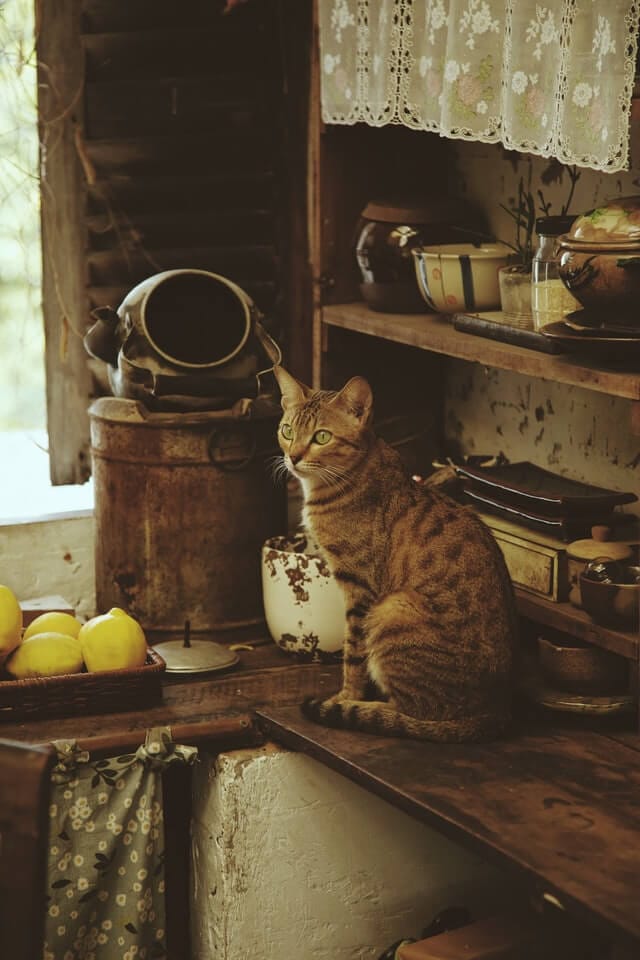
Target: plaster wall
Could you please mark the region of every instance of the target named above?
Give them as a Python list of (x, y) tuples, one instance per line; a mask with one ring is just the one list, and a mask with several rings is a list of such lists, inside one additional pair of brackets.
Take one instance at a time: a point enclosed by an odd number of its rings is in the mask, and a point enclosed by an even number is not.
[[(538, 465), (573, 478), (640, 494), (640, 438), (631, 433), (631, 401), (508, 371), (490, 370), (464, 361), (450, 361), (445, 402), (445, 432), (453, 453), (504, 453), (511, 461), (529, 459)], [(568, 178), (559, 165), (546, 159), (510, 152), (495, 144), (459, 142), (453, 143), (452, 188), (484, 213), (490, 229), (499, 239), (514, 240), (514, 225), (500, 205), (511, 206), (521, 175), (526, 182), (531, 168), (534, 195), (540, 188), (553, 213), (558, 213), (568, 194)], [(640, 153), (637, 130), (632, 127), (632, 159), (630, 171), (611, 175), (583, 169), (569, 210), (578, 215), (610, 197), (638, 194), (640, 183)], [(639, 504), (626, 508), (630, 513), (640, 513)]]
[(19, 600), (58, 595), (67, 600), (81, 617), (95, 614), (93, 512), (87, 511), (71, 515), (60, 515), (54, 518), (44, 517), (35, 521), (0, 522), (0, 582), (12, 588)]
[(193, 960), (283, 960), (374, 960), (396, 940), (418, 936), (439, 911), (448, 906), (465, 905), (484, 912), (518, 893), (496, 870), (436, 832), (306, 756), (272, 746), (224, 754), (215, 759), (202, 758), (195, 771), (192, 847)]

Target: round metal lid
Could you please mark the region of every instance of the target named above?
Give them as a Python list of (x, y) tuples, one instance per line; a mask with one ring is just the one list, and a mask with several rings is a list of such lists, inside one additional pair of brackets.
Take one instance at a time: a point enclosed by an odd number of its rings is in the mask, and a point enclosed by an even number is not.
[(561, 245), (567, 247), (575, 245), (576, 249), (588, 247), (633, 249), (640, 245), (640, 195), (616, 198), (575, 218), (570, 230), (561, 240)]
[(189, 645), (185, 645), (183, 638), (158, 643), (153, 649), (162, 657), (166, 664), (166, 673), (200, 673), (216, 671), (225, 669), (237, 663), (240, 659), (235, 652), (216, 642), (204, 640), (190, 640)]

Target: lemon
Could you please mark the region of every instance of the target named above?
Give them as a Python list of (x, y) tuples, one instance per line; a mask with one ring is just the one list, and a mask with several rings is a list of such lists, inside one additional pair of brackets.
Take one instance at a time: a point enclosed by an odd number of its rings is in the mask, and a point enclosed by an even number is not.
[(22, 609), (14, 593), (8, 586), (0, 585), (0, 663), (17, 647), (21, 639), (23, 619)]
[(88, 672), (141, 667), (144, 663), (147, 655), (147, 645), (144, 632), (139, 623), (122, 609), (114, 607), (107, 613), (93, 617), (82, 626), (78, 636), (84, 661)]
[(5, 664), (6, 670), (16, 679), (42, 678), (77, 673), (82, 670), (83, 663), (80, 645), (77, 639), (66, 634), (49, 631), (33, 635), (22, 642), (10, 655)]
[(64, 634), (73, 637), (77, 637), (82, 625), (80, 620), (68, 613), (56, 611), (49, 611), (37, 616), (26, 628), (23, 635), (23, 641), (36, 634), (48, 632), (54, 632), (60, 634)]

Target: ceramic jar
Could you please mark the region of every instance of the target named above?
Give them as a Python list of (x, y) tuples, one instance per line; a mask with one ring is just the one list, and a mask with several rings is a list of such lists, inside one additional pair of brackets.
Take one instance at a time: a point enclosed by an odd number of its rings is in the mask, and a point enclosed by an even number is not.
[(620, 630), (637, 632), (640, 622), (640, 565), (625, 562), (613, 561), (604, 559), (591, 561), (579, 578), (582, 608), (598, 623)]
[(588, 313), (604, 327), (640, 330), (640, 312), (637, 307), (640, 300), (640, 195), (615, 199), (576, 218), (568, 233), (558, 238), (560, 276), (566, 287)]
[(421, 313), (428, 309), (417, 286), (412, 255), (412, 251), (421, 245), (435, 243), (449, 243), (477, 236), (469, 211), (457, 200), (445, 196), (418, 202), (371, 201), (362, 212), (357, 231), (355, 254), (361, 277), (360, 293), (370, 308), (380, 312), (403, 313)]
[(276, 536), (267, 540), (262, 549), (262, 585), (265, 617), (269, 631), (275, 643), (284, 651), (299, 660), (311, 662), (329, 662), (341, 659), (346, 623), (346, 609), (343, 593), (330, 571), (326, 561), (308, 546), (304, 534), (293, 537)]

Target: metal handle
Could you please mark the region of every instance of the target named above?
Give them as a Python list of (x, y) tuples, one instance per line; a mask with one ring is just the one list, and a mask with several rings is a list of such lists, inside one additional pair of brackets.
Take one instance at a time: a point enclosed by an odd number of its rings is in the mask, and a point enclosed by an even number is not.
[(212, 431), (207, 442), (207, 450), (210, 461), (216, 466), (225, 471), (232, 472), (244, 469), (253, 459), (256, 453), (257, 442), (255, 434), (249, 437), (246, 431), (223, 429), (218, 428)]

